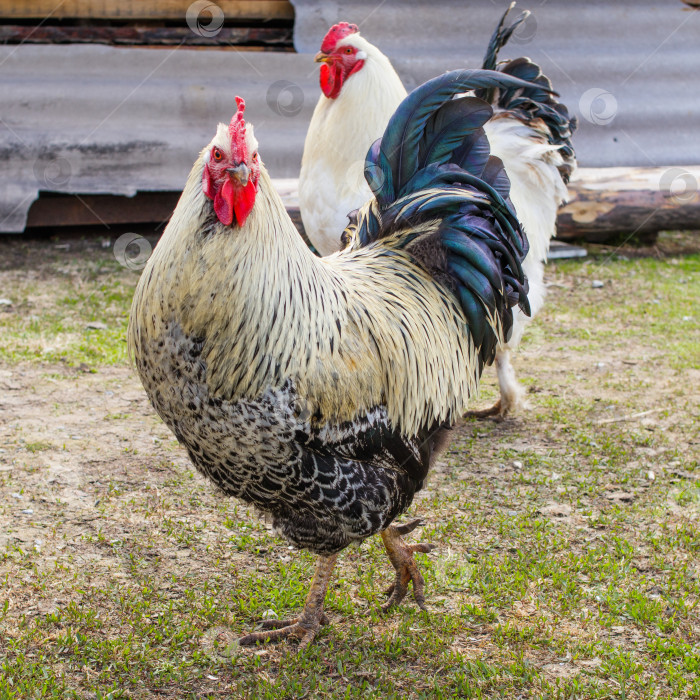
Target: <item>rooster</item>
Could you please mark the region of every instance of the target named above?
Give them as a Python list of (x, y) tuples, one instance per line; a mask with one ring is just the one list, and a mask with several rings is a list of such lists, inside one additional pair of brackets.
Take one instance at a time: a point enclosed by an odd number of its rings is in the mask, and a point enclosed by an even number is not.
[(214, 138), (196, 160), (174, 214), (139, 280), (133, 301), (128, 332), (129, 347), (150, 402), (187, 451), (196, 468), (229, 495), (239, 498), (271, 517), (274, 528), (292, 544), (318, 554), (317, 569), (302, 613), (293, 620), (265, 622), (263, 630), (244, 636), (241, 645), (293, 636), (307, 646), (326, 620), (322, 606), (336, 558), (344, 547), (380, 533), (396, 575), (385, 610), (401, 602), (412, 582), (415, 601), (425, 607), (424, 583), (412, 553), (430, 551), (430, 544), (407, 545), (401, 537), (421, 523), (392, 524), (408, 507), (478, 384), (481, 371), (511, 331), (514, 305), (527, 310), (527, 285), (521, 266), (528, 247), (509, 198), (509, 183), (499, 160), (490, 156), (482, 125), (493, 115), (491, 106), (477, 97), (451, 98), (465, 90), (530, 88), (526, 81), (495, 71), (453, 71), (422, 85), (403, 101), (367, 157), (367, 175), (374, 193), (345, 232), (346, 250), (327, 258), (315, 257), (298, 234), (260, 158), (252, 124), (246, 123), (243, 99), (229, 125), (220, 124)]
[[(315, 61), (321, 62), (320, 83), (322, 91), (307, 132), (299, 180), (299, 205), (306, 234), (318, 252), (325, 256), (339, 249), (340, 239), (337, 233), (342, 228), (346, 213), (361, 206), (371, 194), (360, 169), (367, 148), (380, 134), (406, 93), (398, 76), (385, 55), (360, 35), (356, 25), (344, 22), (334, 25), (326, 35)], [(545, 294), (544, 269), (551, 238), (556, 234), (556, 211), (567, 196), (566, 184), (576, 164), (570, 138), (576, 122), (555, 98), (551, 85), (538, 66), (525, 57), (498, 66), (500, 72), (522, 78), (535, 84), (526, 88), (489, 89), (478, 94), (494, 106), (494, 115), (484, 126), (493, 154), (502, 160), (511, 183), (511, 198), (530, 244), (530, 253), (524, 264), (529, 283), (529, 299), (532, 317), (542, 308)], [(522, 403), (522, 391), (511, 364), (509, 352), (519, 344), (530, 317), (516, 311), (513, 333), (508, 343), (497, 351), (496, 359), (500, 396), (495, 405), (485, 410), (469, 412), (471, 416), (508, 415)], [(485, 69), (497, 69), (497, 55), (517, 27), (530, 14), (526, 11), (510, 26), (505, 26), (506, 17), (516, 3), (511, 3), (499, 23), (489, 43), (483, 65)]]

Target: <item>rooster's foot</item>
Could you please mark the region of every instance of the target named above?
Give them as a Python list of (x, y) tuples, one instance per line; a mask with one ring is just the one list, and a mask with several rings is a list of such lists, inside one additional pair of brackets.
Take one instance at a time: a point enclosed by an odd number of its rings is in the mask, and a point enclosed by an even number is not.
[[(260, 622), (260, 628), (263, 630), (274, 630), (297, 625), (303, 619), (300, 617), (296, 617), (284, 620), (275, 619), (265, 619)], [(320, 626), (322, 626), (330, 624), (329, 620), (325, 613), (322, 613), (320, 621)]]
[(500, 421), (504, 418), (506, 412), (502, 411), (502, 403), (500, 397), (493, 405), (485, 409), (468, 411), (464, 414), (464, 418), (477, 418), (475, 419), (493, 418)]
[(312, 642), (321, 626), (329, 623), (328, 619), (323, 610), (323, 604), (331, 574), (338, 555), (321, 556), (317, 563), (314, 578), (303, 611), (299, 617), (287, 620), (267, 619), (261, 623), (262, 631), (250, 633), (239, 639), (238, 643), (243, 646), (276, 641), (290, 637), (295, 637), (300, 640), (300, 649), (304, 648)]
[(436, 548), (434, 544), (421, 544), (409, 545), (404, 542), (401, 536), (409, 533), (424, 523), (420, 518), (401, 525), (388, 527), (381, 534), (387, 553), (396, 572), (395, 582), (387, 589), (386, 593), (389, 597), (388, 601), (382, 606), (382, 611), (386, 612), (400, 603), (407, 594), (409, 581), (413, 583), (413, 594), (416, 602), (421, 609), (426, 610), (424, 587), (424, 580), (413, 557), (414, 552), (428, 553)]
[(308, 646), (314, 639), (320, 627), (324, 622), (321, 620), (301, 621), (301, 618), (294, 618), (294, 619), (282, 621), (278, 620), (267, 620), (262, 623), (263, 631), (255, 632), (249, 634), (239, 639), (239, 644), (243, 646), (276, 641), (290, 637), (295, 637), (300, 640), (300, 649)]

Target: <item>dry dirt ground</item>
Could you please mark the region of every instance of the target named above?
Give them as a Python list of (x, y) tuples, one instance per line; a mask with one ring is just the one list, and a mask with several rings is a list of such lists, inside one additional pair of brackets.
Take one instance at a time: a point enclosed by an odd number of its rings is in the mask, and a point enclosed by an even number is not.
[[(698, 418), (700, 401), (700, 260), (696, 236), (666, 236), (655, 249), (596, 250), (598, 257), (548, 266), (549, 302), (528, 333), (514, 364), (527, 393), (528, 408), (503, 422), (471, 421), (456, 428), (454, 442), (409, 513), (427, 521), (419, 537), (438, 543), (437, 551), (421, 558), (432, 613), (420, 614), (411, 600), (388, 616), (378, 614), (382, 589), (392, 577), (380, 543), (370, 541), (343, 554), (327, 601), (331, 624), (308, 651), (296, 655), (289, 643), (244, 651), (229, 643), (266, 614), (289, 615), (302, 606), (314, 559), (290, 548), (247, 508), (221, 496), (192, 469), (188, 459), (151, 408), (125, 355), (124, 333), (129, 302), (138, 274), (117, 264), (108, 245), (75, 239), (0, 242), (0, 698), (67, 697), (191, 698), (266, 697), (700, 697), (700, 483)], [(487, 370), (479, 406), (496, 398), (493, 372)]]

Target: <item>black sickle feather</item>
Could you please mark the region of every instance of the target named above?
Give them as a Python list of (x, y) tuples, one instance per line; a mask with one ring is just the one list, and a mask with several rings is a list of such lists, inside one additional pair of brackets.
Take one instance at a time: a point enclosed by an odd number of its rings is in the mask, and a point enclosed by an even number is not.
[[(370, 149), (368, 160), (376, 165), (384, 173), (384, 180), (381, 186), (373, 190), (379, 203), (383, 206), (403, 193), (403, 187), (414, 174), (419, 164), (419, 145), (422, 138), (426, 138), (426, 126), (436, 111), (457, 94), (466, 91), (492, 87), (507, 88), (531, 88), (535, 86), (514, 76), (497, 71), (471, 70), (455, 70), (433, 79), (418, 87), (404, 99), (388, 123), (377, 153)], [(370, 175), (367, 182), (372, 186)], [(484, 116), (488, 114), (482, 106)]]
[[(480, 71), (453, 71), (430, 81), (409, 95), (393, 115), (382, 138), (373, 144), (367, 155), (366, 177), (375, 195), (372, 205), (365, 209), (353, 227), (360, 245), (368, 245), (389, 235), (399, 234), (400, 246), (413, 254), (442, 279), (447, 279), (466, 320), (466, 329), (477, 351), (479, 369), (493, 360), (499, 339), (497, 332), (500, 325), (506, 338), (510, 333), (513, 319), (511, 307), (517, 304), (528, 314), (527, 283), (521, 266), (529, 247), (509, 198), (510, 184), (501, 161), (491, 155), (482, 125), (493, 115), (491, 107), (477, 97), (453, 98), (456, 94), (475, 88), (521, 91), (549, 89), (500, 72)], [(440, 221), (436, 236), (425, 242), (426, 223)]]
[(558, 94), (553, 91), (550, 80), (543, 74), (539, 65), (524, 57), (518, 58), (498, 64), (498, 53), (508, 41), (517, 27), (527, 18), (529, 12), (522, 13), (511, 26), (504, 27), (507, 16), (516, 3), (512, 2), (502, 17), (489, 43), (482, 65), (484, 69), (492, 69), (528, 81), (532, 85), (527, 88), (501, 88), (495, 85), (487, 89), (481, 88), (474, 94), (494, 106), (510, 112), (527, 123), (536, 120), (541, 120), (547, 127), (549, 143), (558, 147), (565, 162), (559, 169), (563, 180), (567, 183), (572, 171), (575, 154), (571, 141), (571, 137), (577, 126), (577, 118), (569, 115), (567, 107), (557, 101)]

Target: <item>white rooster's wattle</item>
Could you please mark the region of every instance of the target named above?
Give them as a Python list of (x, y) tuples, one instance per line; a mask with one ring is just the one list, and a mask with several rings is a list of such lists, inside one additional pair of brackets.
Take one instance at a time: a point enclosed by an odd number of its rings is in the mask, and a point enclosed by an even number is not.
[[(363, 175), (366, 151), (382, 132), (406, 91), (387, 57), (359, 34), (357, 26), (343, 22), (333, 26), (325, 37), (315, 60), (322, 63), (320, 79), (322, 94), (315, 109), (306, 138), (299, 181), (299, 203), (306, 234), (319, 253), (327, 256), (342, 247), (337, 233), (346, 224), (347, 214), (363, 205), (372, 195)], [(556, 211), (567, 196), (566, 184), (575, 166), (574, 153), (569, 140), (576, 122), (550, 92), (551, 85), (538, 66), (525, 57), (497, 65), (497, 53), (529, 13), (524, 13), (510, 27), (503, 27), (513, 2), (502, 18), (490, 41), (483, 65), (541, 85), (542, 89), (476, 91), (494, 106), (494, 115), (484, 126), (493, 154), (502, 160), (511, 183), (511, 197), (530, 244), (530, 252), (523, 265), (529, 284), (528, 297), (533, 317), (542, 307), (545, 295), (544, 270), (551, 238), (556, 234)], [(530, 317), (516, 312), (511, 339), (497, 352), (496, 361), (501, 399), (492, 408), (472, 413), (478, 416), (510, 413), (520, 405), (522, 393), (510, 361), (510, 353), (519, 343)]]

